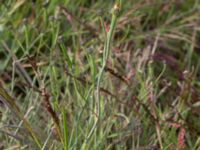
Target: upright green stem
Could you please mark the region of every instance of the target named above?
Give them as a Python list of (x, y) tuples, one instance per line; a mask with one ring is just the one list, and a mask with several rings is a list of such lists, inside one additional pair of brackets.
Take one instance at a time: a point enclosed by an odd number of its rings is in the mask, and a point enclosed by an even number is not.
[[(95, 122), (92, 128), (89, 133), (88, 137), (87, 137), (86, 141), (91, 137), (94, 131), (97, 126), (98, 122), (99, 122), (101, 117), (100, 114), (101, 116), (100, 99), (100, 84), (102, 80), (103, 73), (105, 69), (107, 60), (108, 60), (109, 55), (110, 51), (111, 43), (112, 43), (112, 39), (114, 32), (115, 27), (117, 22), (117, 19), (119, 14), (120, 8), (120, 4), (118, 3), (116, 3), (113, 8), (112, 17), (110, 28), (110, 29), (107, 35), (106, 34), (106, 38), (103, 54), (103, 59), (102, 66), (99, 73), (97, 81), (97, 90), (96, 88), (97, 94), (97, 111), (98, 117), (97, 115), (97, 120), (95, 120)], [(83, 147), (84, 147), (86, 143), (85, 142)]]
[(110, 51), (111, 43), (114, 31), (117, 20), (117, 17), (114, 13), (112, 19), (110, 29), (107, 36), (107, 39), (103, 53), (103, 63), (100, 71), (99, 74), (97, 82), (97, 109), (98, 117), (96, 122), (98, 122), (100, 118), (101, 109), (100, 108), (100, 84), (102, 79), (103, 73), (105, 69), (107, 60), (108, 60), (109, 55)]

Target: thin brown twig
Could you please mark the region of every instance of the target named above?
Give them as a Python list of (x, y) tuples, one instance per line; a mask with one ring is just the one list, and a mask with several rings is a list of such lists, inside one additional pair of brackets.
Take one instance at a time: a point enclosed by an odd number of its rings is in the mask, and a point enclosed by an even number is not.
[[(108, 95), (109, 95), (114, 98), (119, 102), (123, 104), (125, 104), (123, 101), (119, 100), (119, 98), (111, 92), (106, 89), (102, 87), (100, 87), (100, 92), (102, 92)], [(71, 77), (72, 78), (76, 79), (77, 80), (83, 84), (87, 84), (91, 85), (92, 83), (83, 79), (84, 78), (78, 77), (77, 77), (73, 75), (67, 71), (65, 71), (67, 75)]]
[[(48, 113), (49, 113), (53, 120), (54, 124), (56, 128), (57, 135), (58, 135), (62, 143), (63, 141), (60, 125), (59, 118), (54, 110), (51, 105), (50, 100), (51, 95), (47, 90), (47, 89), (43, 84), (39, 84), (39, 88), (32, 86), (33, 90), (34, 89), (38, 92), (39, 92), (43, 99), (43, 103)], [(32, 60), (30, 56), (27, 56), (33, 70), (36, 75), (36, 76), (38, 79), (38, 81), (41, 81), (42, 80), (40, 74), (40, 73), (37, 68), (38, 68), (37, 63), (33, 60)]]
[[(97, 35), (97, 29), (90, 25), (84, 22), (75, 16), (65, 7), (60, 5), (59, 7), (62, 9), (64, 15), (68, 18), (70, 17), (70, 19), (72, 19), (81, 25), (85, 28), (87, 29), (96, 35)], [(70, 23), (72, 23), (71, 20)]]
[(105, 71), (108, 71), (109, 73), (117, 78), (123, 82), (128, 85), (128, 83), (126, 79), (118, 73), (113, 70), (112, 68), (106, 67), (105, 66)]

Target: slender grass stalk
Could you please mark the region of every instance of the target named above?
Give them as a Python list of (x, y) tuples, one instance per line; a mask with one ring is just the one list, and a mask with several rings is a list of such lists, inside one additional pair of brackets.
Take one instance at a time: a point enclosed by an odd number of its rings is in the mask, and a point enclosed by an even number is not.
[[(97, 89), (96, 87), (97, 95), (97, 114), (98, 114), (97, 118), (86, 139), (86, 143), (88, 140), (92, 135), (100, 120), (101, 116), (100, 99), (100, 84), (102, 80), (104, 69), (105, 71), (106, 63), (107, 61), (109, 56), (111, 44), (112, 43), (112, 39), (116, 25), (120, 10), (121, 3), (119, 0), (114, 6), (112, 12), (112, 18), (110, 28), (108, 34), (106, 35), (106, 39), (103, 52), (103, 59), (102, 66), (99, 73), (97, 81)], [(82, 146), (85, 147), (85, 145)], [(84, 144), (86, 144), (85, 142)]]
[(60, 127), (59, 117), (58, 117), (56, 113), (53, 109), (49, 100), (50, 96), (48, 92), (47, 92), (45, 88), (43, 88), (41, 92), (42, 92), (43, 100), (43, 101), (45, 105), (46, 110), (48, 111), (52, 118), (57, 132), (58, 136), (59, 137), (62, 144), (64, 145), (62, 134)]
[(63, 127), (63, 130), (64, 134), (63, 132), (64, 144), (64, 150), (68, 150), (69, 149), (68, 144), (68, 139), (69, 141), (68, 136), (68, 128), (66, 114), (65, 108), (63, 108), (62, 111)]
[(9, 107), (12, 112), (13, 110), (13, 113), (17, 115), (18, 118), (22, 120), (25, 128), (26, 128), (33, 139), (38, 147), (41, 149), (42, 148), (41, 143), (36, 134), (33, 130), (30, 124), (24, 117), (24, 116), (20, 110), (20, 109), (17, 104), (16, 104), (14, 100), (6, 91), (2, 86), (0, 83), (0, 93), (1, 101), (2, 99), (4, 103)]

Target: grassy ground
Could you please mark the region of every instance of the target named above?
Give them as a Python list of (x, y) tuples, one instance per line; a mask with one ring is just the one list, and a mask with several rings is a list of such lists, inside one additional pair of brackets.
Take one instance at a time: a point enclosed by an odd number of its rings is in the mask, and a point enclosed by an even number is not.
[(166, 150), (195, 150), (200, 149), (200, 45), (200, 20), (200, 0), (170, 0), (166, 1), (160, 0), (122, 0), (120, 4), (114, 6), (114, 1), (96, 0), (45, 0), (32, 1), (20, 0), (0, 0), (0, 137), (0, 149), (33, 149), (98, 150), (155, 150), (159, 149)]

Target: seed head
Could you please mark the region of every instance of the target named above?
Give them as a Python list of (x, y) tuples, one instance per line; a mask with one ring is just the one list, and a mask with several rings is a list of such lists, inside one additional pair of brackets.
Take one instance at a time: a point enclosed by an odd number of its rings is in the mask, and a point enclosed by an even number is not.
[(121, 8), (121, 7), (120, 3), (116, 3), (113, 8), (112, 11), (113, 14), (117, 16), (119, 16)]

